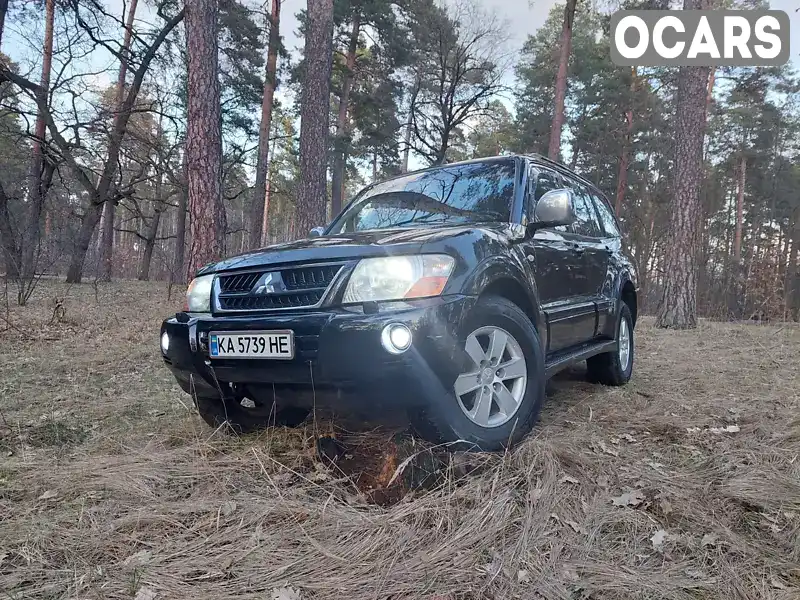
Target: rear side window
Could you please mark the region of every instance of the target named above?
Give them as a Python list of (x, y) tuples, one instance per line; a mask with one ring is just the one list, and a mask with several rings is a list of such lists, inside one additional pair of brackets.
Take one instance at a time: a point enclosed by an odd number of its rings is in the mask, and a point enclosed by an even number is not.
[(593, 199), (599, 215), (603, 230), (604, 230), (607, 237), (620, 237), (620, 233), (613, 214), (604, 199), (596, 194), (593, 194)]

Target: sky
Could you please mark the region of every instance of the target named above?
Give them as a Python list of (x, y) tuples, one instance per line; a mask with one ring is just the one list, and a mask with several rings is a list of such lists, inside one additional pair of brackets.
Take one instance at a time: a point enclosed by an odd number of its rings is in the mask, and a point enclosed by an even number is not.
[[(509, 36), (509, 50), (513, 52), (520, 49), (528, 36), (535, 33), (543, 24), (557, 0), (477, 0), (485, 9), (496, 11), (498, 17), (507, 24)], [(296, 14), (305, 8), (307, 0), (283, 0), (281, 28), (286, 47), (296, 56), (302, 48), (303, 41), (298, 35), (298, 22)], [(26, 58), (30, 59), (41, 51), (40, 47), (31, 45), (38, 36), (26, 36), (24, 32), (7, 27), (4, 37), (2, 51), (10, 55), (13, 60), (22, 61)], [(791, 24), (791, 62), (800, 72), (800, 0), (771, 0), (772, 9), (784, 10), (789, 16)], [(140, 3), (137, 16), (151, 22), (154, 20), (150, 3)], [(105, 0), (112, 12), (122, 13), (124, 0)], [(601, 6), (611, 7), (616, 5), (616, 0), (593, 0)], [(98, 80), (98, 84), (111, 84), (110, 74), (98, 76), (109, 78), (107, 82)], [(264, 0), (246, 0), (253, 4), (259, 4)], [(509, 84), (513, 82), (513, 73), (508, 73)], [(103, 57), (96, 62), (102, 63)], [(438, 0), (444, 3), (448, 0)], [(101, 67), (101, 63), (94, 66)]]

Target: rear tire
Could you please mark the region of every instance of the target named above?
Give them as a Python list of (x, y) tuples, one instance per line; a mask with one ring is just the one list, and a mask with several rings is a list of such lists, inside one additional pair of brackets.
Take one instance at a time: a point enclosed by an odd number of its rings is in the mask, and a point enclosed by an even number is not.
[[(544, 358), (537, 330), (531, 320), (517, 305), (500, 296), (482, 296), (462, 324), (455, 360), (445, 371), (437, 374), (441, 384), (431, 394), (429, 404), (409, 415), (413, 427), (420, 436), (434, 443), (445, 443), (452, 450), (459, 449), (493, 451), (502, 450), (518, 442), (531, 430), (543, 405), (545, 380)], [(492, 356), (492, 349), (495, 345), (494, 333), (506, 345)], [(485, 361), (475, 360), (477, 352), (476, 339), (480, 342)], [(490, 398), (488, 411), (482, 412), (478, 405), (485, 406), (486, 398)], [(456, 383), (462, 394), (456, 393)], [(494, 376), (505, 378), (499, 382)], [(470, 346), (468, 351), (467, 342), (471, 337)]]
[[(587, 359), (587, 375), (590, 382), (613, 386), (620, 386), (626, 384), (631, 379), (635, 355), (635, 351), (632, 316), (628, 305), (620, 301), (615, 332), (616, 348), (612, 351), (597, 355)], [(627, 354), (623, 351), (626, 344), (628, 348)]]
[(239, 434), (243, 434), (261, 430), (271, 426), (277, 426), (296, 427), (303, 423), (309, 413), (309, 409), (289, 406), (285, 407), (279, 407), (273, 403), (270, 407), (262, 406), (250, 408), (243, 405), (241, 400), (232, 397), (223, 400), (219, 397), (196, 397), (196, 405), (200, 416), (207, 424), (216, 429), (227, 423), (229, 431)]

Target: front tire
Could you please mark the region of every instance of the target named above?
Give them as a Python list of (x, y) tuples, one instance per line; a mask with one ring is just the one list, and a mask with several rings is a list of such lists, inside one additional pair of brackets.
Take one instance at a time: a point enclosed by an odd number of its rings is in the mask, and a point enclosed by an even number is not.
[(632, 316), (628, 305), (621, 301), (617, 319), (615, 336), (617, 344), (615, 350), (594, 356), (587, 360), (587, 376), (591, 382), (612, 386), (620, 386), (626, 384), (630, 379), (632, 374), (635, 352)]
[(463, 324), (453, 366), (444, 373), (440, 373), (441, 387), (425, 408), (410, 415), (412, 424), (418, 433), (433, 443), (446, 443), (453, 449), (460, 448), (490, 451), (501, 450), (521, 440), (533, 427), (543, 404), (545, 379), (544, 358), (538, 334), (532, 320), (516, 305), (503, 297), (485, 296), (478, 300)]

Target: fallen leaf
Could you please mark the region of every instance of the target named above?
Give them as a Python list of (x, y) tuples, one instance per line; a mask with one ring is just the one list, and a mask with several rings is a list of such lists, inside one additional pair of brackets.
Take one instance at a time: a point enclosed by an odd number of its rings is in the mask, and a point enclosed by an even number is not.
[(131, 566), (136, 567), (141, 566), (145, 564), (150, 560), (152, 555), (149, 550), (144, 549), (137, 552), (126, 559), (123, 563), (124, 566)]
[(139, 589), (134, 597), (134, 600), (155, 600), (157, 596), (156, 591), (151, 588), (145, 586)]
[(715, 546), (717, 541), (717, 537), (714, 533), (709, 533), (704, 535), (701, 541), (701, 547), (711, 546)]
[(650, 539), (652, 543), (654, 549), (658, 551), (662, 551), (664, 543), (670, 539), (670, 535), (665, 530), (661, 529), (656, 531)]
[(55, 490), (47, 490), (40, 496), (39, 496), (38, 500), (50, 500), (56, 498), (57, 498), (58, 494)]
[(779, 579), (775, 576), (772, 576), (770, 582), (771, 586), (776, 589), (784, 590), (788, 589), (785, 583)]
[(619, 453), (615, 450), (606, 445), (602, 440), (599, 444), (599, 445), (602, 451), (607, 454), (617, 457), (619, 456)]
[(715, 434), (730, 433), (737, 433), (740, 431), (740, 427), (737, 425), (728, 425), (730, 426), (718, 428), (714, 427), (709, 429), (710, 432)]
[(286, 587), (284, 588), (273, 588), (271, 594), (271, 600), (303, 600), (299, 589), (295, 589), (291, 587)]
[(687, 429), (687, 433), (698, 433), (702, 430), (701, 429), (700, 427), (690, 427), (688, 428)]
[(672, 513), (673, 511), (671, 503), (665, 499), (661, 499), (659, 503), (662, 513), (666, 516)]
[(579, 524), (574, 521), (569, 520), (565, 520), (564, 523), (565, 523), (572, 528), (574, 532), (578, 533), (585, 534), (586, 532), (583, 528), (579, 526)]
[(644, 493), (638, 490), (625, 493), (617, 497), (612, 497), (612, 503), (616, 506), (631, 506), (635, 507), (640, 505), (644, 501), (645, 497)]
[(707, 579), (708, 577), (707, 573), (699, 569), (688, 568), (683, 571), (687, 576), (693, 579), (699, 580), (700, 579)]
[(567, 475), (565, 475), (560, 479), (560, 483), (569, 483), (577, 485), (579, 484), (579, 481), (575, 478), (571, 476)]
[(311, 473), (308, 479), (315, 483), (320, 483), (325, 482), (331, 479), (330, 474), (324, 471), (316, 471)]
[(636, 440), (635, 439), (631, 434), (626, 433), (622, 435), (623, 438), (630, 443), (635, 443)]
[(530, 576), (528, 571), (523, 569), (524, 570), (519, 570), (517, 574), (517, 581), (520, 583), (530, 583)]
[(608, 488), (609, 486), (609, 480), (608, 476), (604, 475), (601, 475), (597, 477), (596, 481), (597, 485), (598, 485), (603, 488)]
[(221, 513), (225, 516), (229, 516), (235, 512), (237, 507), (237, 502), (230, 500), (232, 501), (227, 501), (223, 503), (220, 509)]
[(529, 497), (532, 503), (534, 503), (538, 502), (541, 498), (543, 494), (543, 489), (538, 487), (530, 491)]

